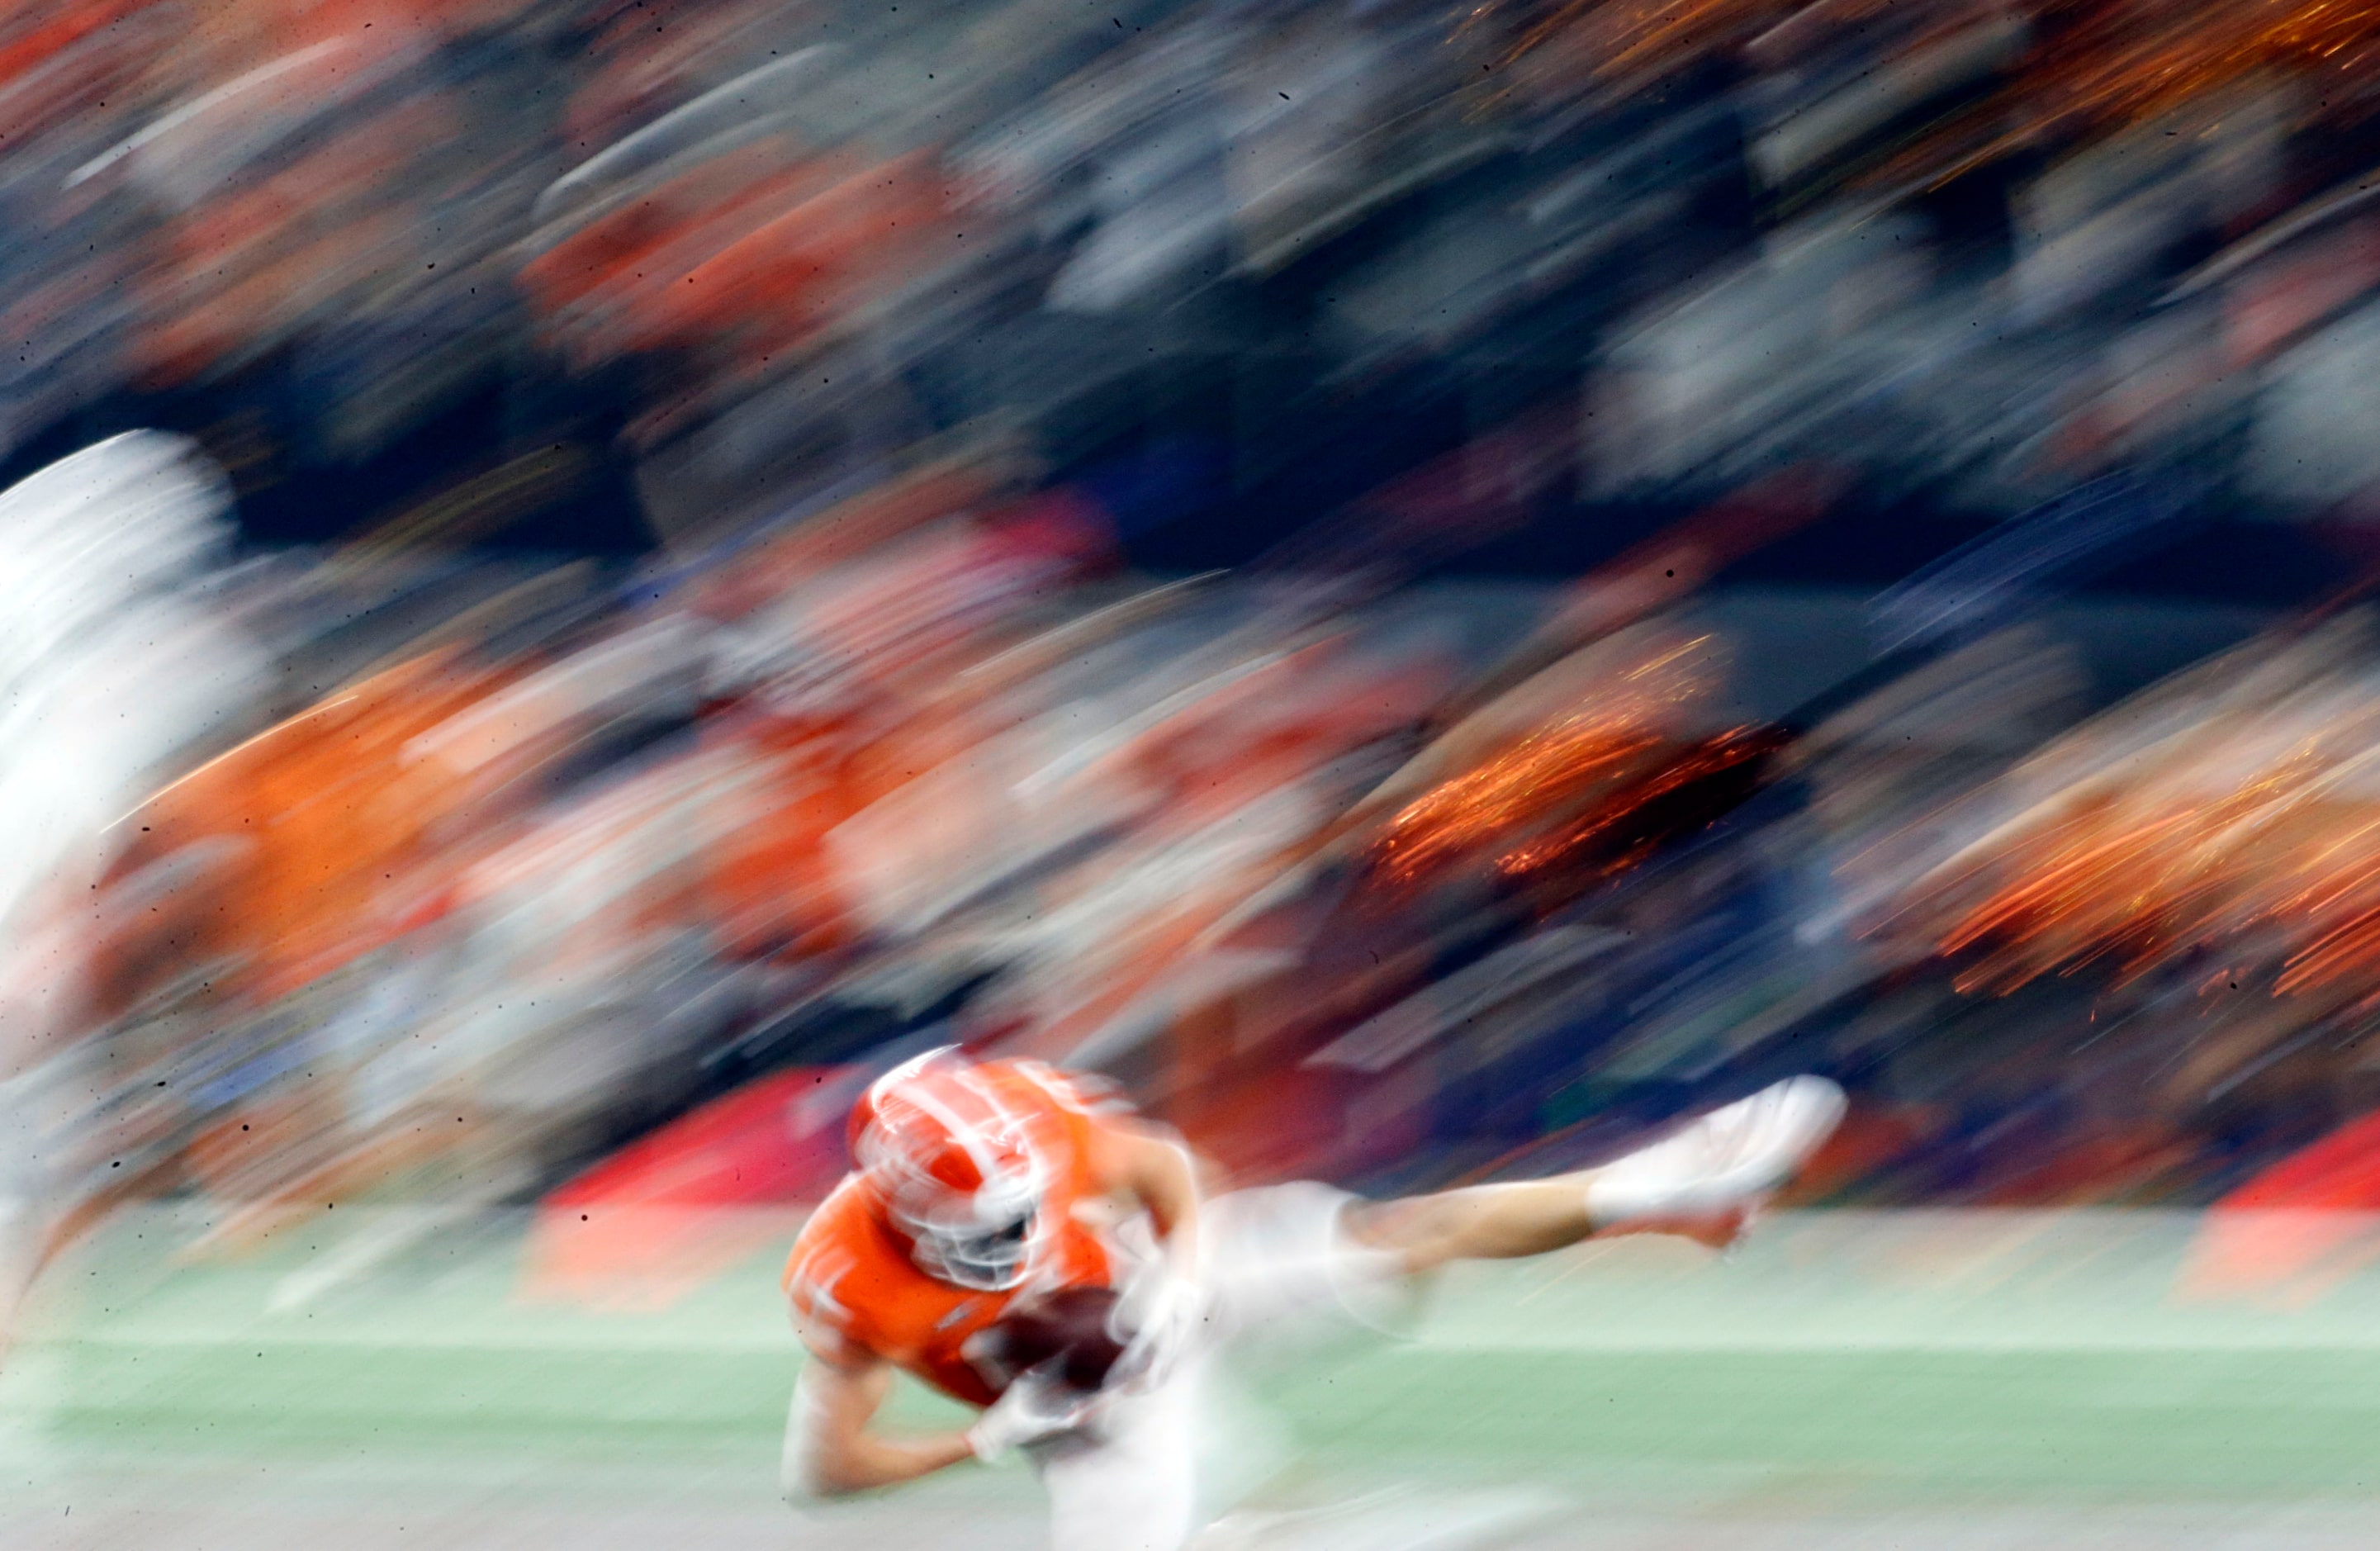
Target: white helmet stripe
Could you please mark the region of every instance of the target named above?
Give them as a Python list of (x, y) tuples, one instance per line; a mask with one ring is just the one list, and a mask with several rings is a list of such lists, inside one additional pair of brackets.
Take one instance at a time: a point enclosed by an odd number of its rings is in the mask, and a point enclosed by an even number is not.
[(1023, 1136), (1029, 1134), (1028, 1115), (1009, 1104), (994, 1088), (983, 1082), (978, 1069), (966, 1066), (953, 1072), (955, 1080), (984, 1101), (1003, 1125)]
[(997, 1172), (996, 1156), (984, 1145), (983, 1126), (967, 1123), (953, 1110), (934, 1097), (919, 1084), (901, 1094), (898, 1098), (922, 1110), (942, 1126), (965, 1151), (977, 1169), (979, 1180), (989, 1183)]

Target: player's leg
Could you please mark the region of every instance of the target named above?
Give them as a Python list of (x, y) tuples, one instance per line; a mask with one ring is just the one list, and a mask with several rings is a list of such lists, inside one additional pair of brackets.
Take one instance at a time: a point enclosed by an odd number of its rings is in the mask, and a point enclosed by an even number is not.
[(1596, 1232), (1597, 1225), (1588, 1210), (1584, 1179), (1578, 1175), (1564, 1175), (1547, 1180), (1482, 1186), (1397, 1200), (1351, 1203), (1342, 1221), (1353, 1242), (1394, 1255), (1398, 1271), (1407, 1275), (1422, 1273), (1452, 1261), (1516, 1258), (1545, 1254), (1579, 1242)]
[(1201, 1366), (1193, 1363), (1153, 1391), (1123, 1398), (1107, 1412), (1095, 1434), (1061, 1438), (1027, 1450), (1050, 1496), (1052, 1551), (1179, 1551), (1198, 1527), (1199, 1409), (1204, 1389)]
[[(1839, 1122), (1842, 1095), (1830, 1082), (1798, 1078), (1697, 1120), (1664, 1141), (1598, 1169), (1548, 1179), (1371, 1204), (1318, 1182), (1293, 1182), (1224, 1194), (1208, 1203), (1201, 1220), (1202, 1278), (1214, 1303), (1198, 1338), (1202, 1352), (1271, 1334), (1293, 1338), (1319, 1321), (1394, 1333), (1410, 1316), (1415, 1278), (1453, 1259), (1518, 1257), (1559, 1249), (1598, 1232), (1683, 1228), (1736, 1220), (1794, 1172)], [(1189, 1389), (1178, 1410), (1154, 1409), (1123, 1435), (1089, 1448), (1055, 1451), (1039, 1463), (1051, 1494), (1059, 1551), (1170, 1551), (1196, 1516), (1197, 1390)], [(1116, 1524), (1148, 1526), (1119, 1541)]]
[(1820, 1078), (1791, 1079), (1698, 1119), (1669, 1138), (1602, 1167), (1543, 1180), (1481, 1186), (1393, 1201), (1351, 1204), (1343, 1218), (1346, 1234), (1356, 1245), (1392, 1257), (1404, 1275), (1419, 1274), (1453, 1261), (1523, 1257), (1556, 1251), (1600, 1232), (1673, 1231), (1721, 1243), (1733, 1236), (1748, 1213), (1788, 1180), (1835, 1129), (1845, 1109), (1841, 1090)]
[(795, 1509), (830, 1499), (833, 1495), (826, 1486), (822, 1458), (822, 1442), (827, 1431), (827, 1406), (820, 1391), (814, 1364), (806, 1362), (797, 1373), (781, 1450), (779, 1484), (783, 1500)]

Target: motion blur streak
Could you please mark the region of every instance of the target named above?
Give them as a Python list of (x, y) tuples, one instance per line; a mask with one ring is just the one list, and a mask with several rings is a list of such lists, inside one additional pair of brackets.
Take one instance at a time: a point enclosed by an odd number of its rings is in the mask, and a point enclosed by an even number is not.
[(2121, 979), (2194, 961), (2208, 964), (2208, 990), (2268, 980), (2275, 992), (2342, 991), (2360, 998), (2380, 988), (2369, 953), (2379, 899), (2373, 850), (2380, 832), (2363, 800), (2380, 729), (2371, 697), (2369, 622), (2356, 618), (2298, 642), (2265, 644), (2199, 669), (2190, 680), (2076, 731), (2012, 770), (1949, 823), (1975, 836), (1911, 885), (1911, 892), (1955, 916), (1938, 934), (1946, 954), (1988, 948), (1960, 976), (1961, 988), (2005, 990), (2104, 956), (2119, 961)]
[[(1640, 660), (1564, 664), (1513, 693), (1545, 705), (1566, 706), (1549, 723), (1531, 727), (1508, 749), (1436, 788), (1394, 815), (1379, 845), (1385, 868), (1396, 880), (1410, 882), (1435, 863), (1479, 847), (1482, 839), (1536, 823), (1560, 823), (1606, 789), (1642, 770), (1646, 757), (1661, 745), (1664, 721), (1709, 689), (1695, 656), (1706, 640), (1679, 642), (1654, 642), (1639, 647)], [(1509, 708), (1524, 727), (1537, 719)], [(1547, 676), (1568, 681), (1547, 686)]]

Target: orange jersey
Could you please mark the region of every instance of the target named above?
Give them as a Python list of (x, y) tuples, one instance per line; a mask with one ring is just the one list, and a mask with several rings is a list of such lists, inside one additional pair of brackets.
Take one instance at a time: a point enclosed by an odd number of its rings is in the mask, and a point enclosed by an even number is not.
[(1099, 1197), (1089, 1162), (1092, 1133), (1106, 1105), (1074, 1081), (1038, 1062), (998, 1061), (973, 1069), (1024, 1120), (1027, 1136), (1050, 1181), (1041, 1210), (1049, 1240), (1035, 1271), (1022, 1286), (1006, 1291), (978, 1291), (937, 1280), (914, 1264), (907, 1242), (892, 1227), (875, 1194), (860, 1174), (847, 1175), (805, 1226), (791, 1252), (783, 1280), (796, 1324), (814, 1349), (889, 1362), (953, 1398), (979, 1406), (992, 1403), (1004, 1380), (970, 1359), (969, 1340), (991, 1326), (1017, 1301), (1068, 1288), (1110, 1285), (1116, 1268), (1109, 1242), (1083, 1212)]

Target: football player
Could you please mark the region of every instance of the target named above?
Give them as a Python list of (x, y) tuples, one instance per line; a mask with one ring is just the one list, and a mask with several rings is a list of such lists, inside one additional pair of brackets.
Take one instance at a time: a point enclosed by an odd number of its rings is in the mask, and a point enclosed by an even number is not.
[[(850, 1118), (855, 1168), (799, 1234), (783, 1282), (808, 1358), (798, 1381), (783, 1455), (789, 1501), (864, 1491), (1022, 1449), (1050, 1492), (1057, 1551), (1174, 1551), (1196, 1530), (1196, 1415), (1202, 1357), (1228, 1340), (1296, 1317), (1335, 1313), (1386, 1329), (1402, 1285), (1452, 1261), (1539, 1255), (1604, 1232), (1673, 1231), (1724, 1244), (1832, 1132), (1845, 1109), (1841, 1090), (1821, 1078), (1796, 1077), (1702, 1117), (1663, 1140), (1597, 1169), (1377, 1203), (1309, 1182), (1201, 1196), (1191, 1156), (1174, 1136), (1080, 1080), (1031, 1061), (974, 1062), (948, 1048), (910, 1060), (870, 1085)], [(1002, 1367), (1002, 1320), (1069, 1289), (1115, 1289), (1110, 1334), (1121, 1349), (1098, 1389), (1074, 1388), (1054, 1362), (1013, 1374)], [(897, 1368), (982, 1412), (969, 1427), (935, 1436), (892, 1436), (872, 1425)]]

